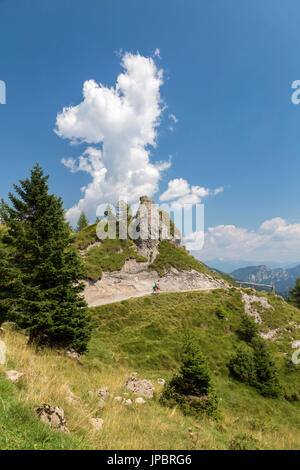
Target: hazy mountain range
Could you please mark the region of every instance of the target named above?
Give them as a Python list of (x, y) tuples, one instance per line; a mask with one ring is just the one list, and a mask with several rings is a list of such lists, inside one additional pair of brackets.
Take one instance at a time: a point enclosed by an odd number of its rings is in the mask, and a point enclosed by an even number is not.
[[(285, 297), (289, 294), (289, 287), (294, 287), (296, 279), (300, 277), (300, 262), (292, 263), (268, 262), (266, 266), (260, 262), (255, 262), (244, 260), (228, 260), (212, 259), (205, 262), (213, 272), (217, 273), (221, 271), (223, 273), (229, 273), (234, 278), (242, 281), (266, 284), (274, 284), (276, 293)], [(201, 261), (201, 251), (191, 251), (191, 254), (197, 259)]]
[(258, 283), (270, 284), (274, 284), (276, 293), (285, 296), (289, 293), (289, 287), (293, 287), (295, 283), (296, 279), (300, 277), (300, 264), (295, 267), (287, 269), (279, 268), (271, 269), (264, 265), (254, 266), (250, 266), (234, 270), (231, 274), (234, 278), (242, 281), (246, 281)]
[(249, 267), (257, 267), (265, 264), (268, 268), (273, 269), (279, 268), (288, 269), (293, 268), (300, 264), (300, 260), (296, 260), (294, 263), (290, 262), (266, 261), (262, 260), (258, 260), (252, 261), (240, 259), (241, 260), (230, 260), (232, 259), (225, 260), (217, 258), (208, 260), (203, 260), (201, 255), (201, 251), (191, 250), (190, 252), (195, 258), (204, 263), (214, 268), (223, 272), (230, 273), (235, 270), (242, 268)]

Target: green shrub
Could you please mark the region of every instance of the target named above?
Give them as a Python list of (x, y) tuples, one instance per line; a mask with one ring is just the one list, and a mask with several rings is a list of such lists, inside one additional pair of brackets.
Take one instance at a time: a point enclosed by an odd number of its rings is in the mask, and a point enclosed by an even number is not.
[(205, 358), (202, 353), (196, 340), (194, 337), (188, 336), (185, 341), (183, 348), (181, 360), (181, 366), (178, 375), (174, 376), (164, 390), (161, 397), (161, 402), (166, 405), (171, 406), (178, 404), (185, 414), (193, 414), (198, 415), (204, 413), (210, 416), (217, 418), (219, 414), (218, 411), (219, 401), (212, 382), (211, 373)]
[(229, 446), (229, 450), (255, 450), (260, 448), (259, 441), (251, 436), (252, 435), (250, 435), (242, 433), (238, 434), (230, 441)]
[(253, 350), (249, 347), (245, 345), (241, 345), (238, 349), (236, 355), (230, 360), (229, 367), (230, 371), (234, 377), (241, 381), (241, 382), (248, 383), (252, 384), (255, 379), (255, 372), (254, 355)]
[(237, 331), (238, 334), (241, 339), (249, 343), (251, 342), (253, 338), (257, 335), (258, 331), (258, 329), (257, 325), (252, 318), (248, 315), (244, 314), (241, 321), (239, 328)]
[(98, 241), (96, 230), (97, 225), (95, 223), (84, 228), (78, 233), (74, 236), (73, 248), (77, 250), (83, 250), (87, 248), (90, 245)]
[(291, 402), (295, 402), (300, 401), (300, 396), (298, 392), (294, 391), (291, 392), (286, 390), (284, 393), (284, 397), (287, 401)]
[(275, 363), (271, 360), (271, 356), (266, 343), (261, 337), (254, 337), (249, 346), (241, 345), (238, 349), (235, 356), (230, 361), (228, 366), (230, 371), (234, 377), (242, 382), (255, 386), (263, 396), (272, 397), (277, 397), (281, 395), (281, 386), (279, 382), (277, 369)]
[(224, 309), (225, 308), (221, 306), (216, 309), (216, 314), (219, 319), (224, 319), (226, 316), (226, 310)]

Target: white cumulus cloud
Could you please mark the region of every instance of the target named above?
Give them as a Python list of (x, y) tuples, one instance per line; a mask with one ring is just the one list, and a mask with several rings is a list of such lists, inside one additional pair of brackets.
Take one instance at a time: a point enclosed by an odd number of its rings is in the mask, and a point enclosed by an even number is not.
[(206, 197), (210, 195), (216, 195), (224, 190), (223, 186), (214, 190), (207, 188), (199, 186), (191, 186), (185, 179), (181, 178), (176, 178), (169, 181), (167, 190), (162, 194), (159, 199), (163, 202), (167, 201), (171, 203), (173, 207), (177, 207), (182, 206), (185, 204), (195, 204), (199, 203)]
[(115, 86), (107, 87), (92, 80), (86, 81), (83, 86), (83, 99), (78, 105), (66, 107), (57, 115), (55, 132), (59, 136), (70, 140), (72, 144), (85, 142), (89, 145), (77, 161), (71, 158), (65, 158), (61, 161), (73, 172), (80, 171), (87, 172), (91, 177), (91, 181), (87, 186), (82, 188), (83, 196), (76, 205), (67, 211), (67, 217), (71, 222), (75, 222), (83, 209), (91, 217), (95, 216), (97, 205), (108, 202), (113, 203), (121, 197), (126, 198), (129, 203), (137, 201), (138, 197), (144, 194), (151, 196), (157, 192), (162, 171), (170, 166), (170, 161), (166, 162), (151, 163), (149, 146), (155, 147), (158, 127), (161, 114), (164, 108), (160, 94), (160, 88), (163, 83), (163, 71), (158, 69), (153, 59), (136, 54), (126, 53), (122, 58), (121, 64), (124, 71), (118, 75)]
[[(289, 224), (283, 219), (278, 217), (266, 221), (256, 230), (250, 230), (232, 225), (219, 225), (215, 227), (210, 227), (205, 233), (203, 249), (198, 254), (203, 261), (217, 258), (231, 260), (246, 259), (250, 261), (262, 260), (260, 261), (296, 262), (300, 260), (300, 223)], [(191, 234), (186, 241), (187, 248), (191, 250), (198, 250), (200, 246), (199, 242), (203, 237), (203, 232)]]

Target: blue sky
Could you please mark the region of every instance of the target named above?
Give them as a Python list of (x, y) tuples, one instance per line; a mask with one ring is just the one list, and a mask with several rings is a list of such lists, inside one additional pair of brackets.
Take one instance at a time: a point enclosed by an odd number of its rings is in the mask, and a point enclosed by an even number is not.
[[(286, 261), (300, 261), (299, 175), (300, 169), (300, 107), (291, 103), (291, 83), (300, 78), (299, 1), (255, 0), (166, 0), (162, 1), (130, 0), (50, 0), (0, 0), (0, 79), (7, 83), (7, 105), (0, 105), (0, 153), (1, 157), (0, 196), (5, 198), (12, 185), (38, 161), (51, 176), (50, 185), (52, 191), (62, 196), (66, 209), (76, 206), (83, 193), (80, 189), (93, 181), (91, 174), (62, 164), (61, 159), (77, 159), (91, 144), (87, 135), (81, 136), (82, 144), (70, 146), (72, 131), (66, 128), (66, 119), (61, 125), (60, 136), (54, 132), (57, 117), (65, 105), (74, 107), (82, 102), (82, 88), (85, 81), (92, 80), (110, 89), (124, 70), (120, 64), (126, 53), (153, 61), (157, 70), (152, 70), (154, 79), (159, 70), (164, 70), (159, 90), (159, 107), (159, 126), (154, 125), (156, 147), (152, 147), (150, 134), (144, 141), (151, 165), (172, 158), (170, 166), (151, 176), (152, 166), (146, 176), (145, 188), (159, 187), (152, 193), (156, 201), (165, 193), (170, 182), (182, 188), (182, 179), (189, 188), (209, 188), (209, 194), (201, 199), (205, 204), (205, 223), (208, 233), (202, 258), (210, 259), (218, 257)], [(127, 140), (125, 129), (117, 138)], [(99, 142), (91, 142), (94, 150), (101, 147)], [(223, 187), (223, 191), (214, 196), (214, 190)], [(114, 134), (109, 136), (112, 143), (116, 138)], [(177, 122), (170, 118), (170, 114), (176, 116)]]

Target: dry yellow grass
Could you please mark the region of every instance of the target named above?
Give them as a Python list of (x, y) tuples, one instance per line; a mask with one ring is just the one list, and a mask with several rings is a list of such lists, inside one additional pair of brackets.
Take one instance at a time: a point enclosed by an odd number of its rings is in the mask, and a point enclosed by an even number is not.
[[(41, 351), (37, 354), (34, 348), (27, 345), (25, 337), (6, 327), (5, 341), (7, 348), (8, 368), (13, 368), (25, 374), (24, 381), (17, 387), (20, 400), (24, 403), (39, 405), (45, 403), (63, 408), (70, 431), (84, 437), (96, 449), (140, 449), (189, 448), (191, 444), (188, 431), (189, 423), (177, 410), (162, 409), (158, 403), (149, 401), (143, 405), (126, 406), (113, 400), (114, 396), (124, 395), (125, 390), (123, 386), (132, 371), (122, 368), (103, 367), (94, 360), (94, 364), (85, 364), (81, 366), (72, 360), (57, 352), (46, 349)], [(89, 396), (88, 391), (106, 387), (110, 391), (110, 396), (104, 409), (99, 408), (96, 399)], [(100, 417), (104, 419), (104, 427), (101, 432), (94, 430), (89, 421), (93, 417)], [(82, 400), (79, 404), (69, 403), (65, 386), (69, 387), (72, 392)], [(155, 387), (158, 392), (161, 388), (157, 383)], [(2, 366), (2, 370), (7, 369)]]
[[(234, 410), (222, 409), (223, 419), (219, 423), (206, 419), (198, 421), (191, 417), (184, 417), (178, 409), (163, 408), (155, 398), (142, 405), (127, 406), (114, 400), (114, 396), (124, 396), (123, 384), (133, 371), (121, 366), (115, 367), (103, 365), (96, 360), (89, 362), (84, 358), (82, 366), (58, 352), (45, 349), (37, 353), (34, 348), (27, 345), (25, 336), (13, 330), (9, 325), (5, 325), (5, 341), (7, 348), (8, 367), (1, 366), (0, 371), (15, 369), (25, 373), (23, 382), (15, 386), (19, 400), (31, 407), (46, 403), (64, 408), (68, 427), (72, 434), (81, 438), (93, 449), (227, 449), (236, 442), (238, 435), (245, 435), (250, 443), (253, 438), (257, 448), (300, 449), (300, 437), (289, 426), (283, 426), (280, 430), (269, 427), (264, 428), (250, 421), (245, 403), (245, 415), (236, 416)], [(106, 387), (111, 394), (104, 409), (99, 408), (97, 400), (89, 395), (88, 391)], [(104, 418), (104, 428), (97, 432), (88, 421), (94, 417)], [(66, 385), (80, 399), (80, 403), (70, 403), (67, 399)], [(160, 392), (161, 386), (153, 379), (156, 395)]]

